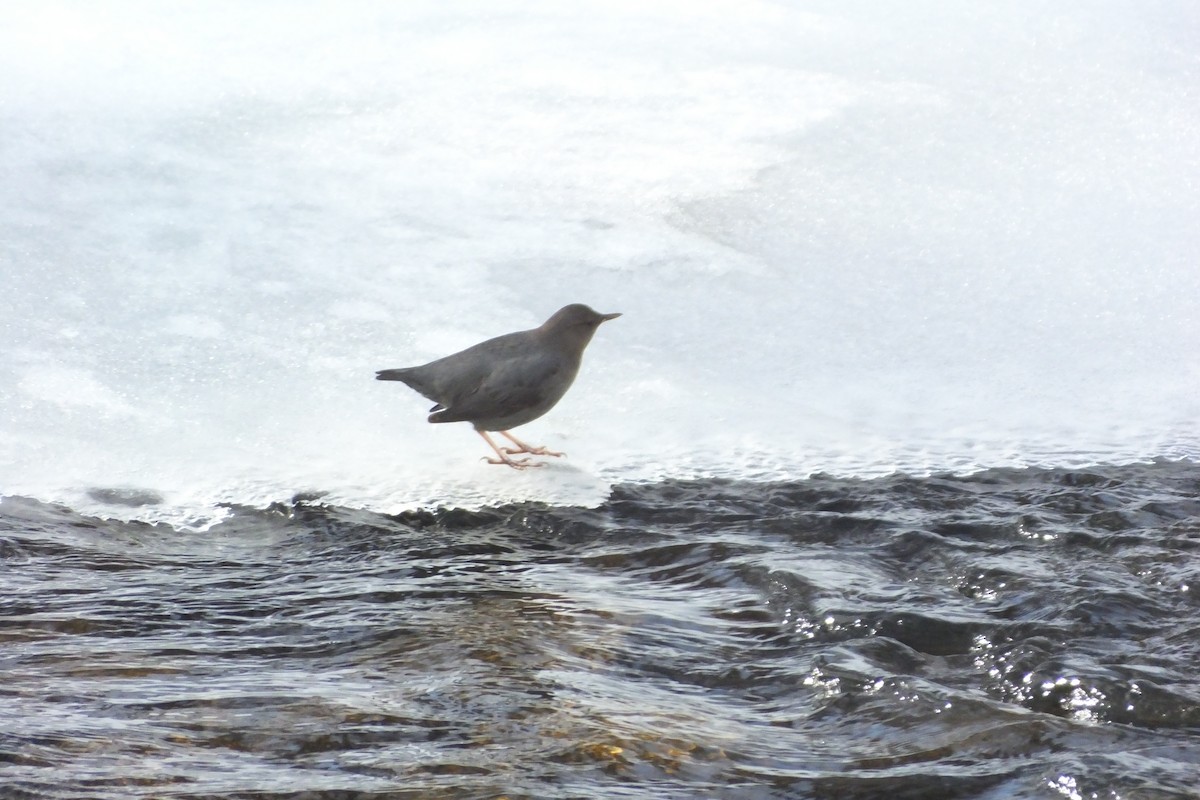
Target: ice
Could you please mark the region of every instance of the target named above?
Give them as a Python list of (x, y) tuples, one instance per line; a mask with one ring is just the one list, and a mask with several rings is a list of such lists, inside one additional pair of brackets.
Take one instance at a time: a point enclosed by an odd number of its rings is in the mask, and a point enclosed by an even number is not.
[[(303, 492), (379, 510), (517, 500), (594, 504), (613, 482), (704, 475), (774, 479), (826, 472), (863, 475), (1200, 456), (1200, 331), (1193, 306), (1200, 295), (1200, 114), (1194, 46), (1200, 14), (1190, 2), (964, 5), (924, 3), (525, 3), (505, 8), (479, 3), (249, 5), (43, 3), (5, 21), (0, 40), (0, 493), (68, 503), (84, 511), (203, 527), (231, 504), (264, 505)], [(427, 426), (425, 400), (399, 385), (374, 382), (375, 369), (420, 363), (497, 334), (535, 325), (568, 301), (625, 314), (598, 332), (576, 386), (558, 408), (520, 435), (570, 453), (568, 462), (521, 474), (480, 463), (487, 450), (468, 426)], [(105, 503), (123, 496), (161, 497), (160, 503)]]

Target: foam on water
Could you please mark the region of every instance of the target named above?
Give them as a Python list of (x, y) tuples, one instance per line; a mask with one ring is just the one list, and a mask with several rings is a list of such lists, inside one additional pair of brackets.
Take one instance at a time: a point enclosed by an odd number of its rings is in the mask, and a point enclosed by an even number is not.
[[(1193, 306), (1200, 295), (1200, 168), (1195, 41), (1200, 15), (1188, 2), (1035, 5), (950, 9), (941, 4), (605, 3), (582, 5), (528, 4), (502, 14), (486, 3), (309, 4), (304, 7), (45, 3), (0, 30), (0, 326), (0, 493), (66, 502), (83, 511), (204, 526), (228, 503), (259, 505), (307, 491), (377, 510), (527, 499), (595, 503), (613, 481), (701, 475), (776, 477), (820, 471), (857, 474), (1200, 456), (1200, 335)], [(482, 444), (467, 426), (426, 426), (424, 400), (400, 386), (373, 382), (374, 369), (419, 363), (495, 334), (538, 324), (561, 304), (577, 301), (626, 315), (598, 332), (576, 387), (552, 414), (524, 429), (529, 438), (569, 451), (568, 464), (520, 474), (481, 465)]]

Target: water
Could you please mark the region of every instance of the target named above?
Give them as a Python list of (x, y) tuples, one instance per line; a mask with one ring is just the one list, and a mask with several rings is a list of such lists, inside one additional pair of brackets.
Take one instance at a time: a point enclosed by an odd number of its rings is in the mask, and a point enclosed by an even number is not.
[[(1200, 330), (1195, 321), (1200, 205), (1197, 9), (1165, 1), (953, 7), (931, 3), (520, 4), (255, 4), (47, 3), (13, 9), (0, 29), (0, 515), (14, 684), (0, 783), (74, 796), (217, 796), (269, 792), (508, 796), (854, 796), (1187, 796), (1196, 722), (1186, 641), (1196, 622), (1188, 560), (1197, 517), (1188, 495), (1200, 449)], [(532, 326), (569, 301), (625, 314), (599, 331), (571, 394), (521, 435), (571, 457), (521, 474), (480, 463), (487, 450), (467, 426), (427, 426), (423, 398), (372, 378), (376, 369), (419, 363), (499, 333)]]
[(0, 772), (10, 797), (441, 797), (1054, 798), (1195, 797), (1200, 761), (1200, 696), (1195, 679), (1200, 625), (1200, 468), (1162, 463), (1081, 471), (997, 470), (962, 478), (811, 479), (778, 483), (696, 480), (619, 486), (597, 509), (531, 504), (384, 515), (303, 501), (259, 511), (238, 509), (208, 532), (179, 532), (139, 523), (103, 522), (33, 501), (6, 501), (0, 536), (5, 566)]

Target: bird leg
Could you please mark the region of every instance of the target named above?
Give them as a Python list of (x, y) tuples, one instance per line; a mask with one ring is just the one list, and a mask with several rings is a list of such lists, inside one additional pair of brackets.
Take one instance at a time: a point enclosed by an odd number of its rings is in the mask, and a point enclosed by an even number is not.
[[(497, 455), (498, 459), (486, 458), (489, 464), (505, 464), (515, 469), (523, 469), (529, 466), (541, 466), (541, 464), (536, 462), (531, 464), (529, 458), (518, 460), (513, 460), (503, 451), (498, 447), (486, 431), (481, 430), (477, 430)], [(508, 451), (511, 452), (522, 452), (520, 451)]]
[(534, 455), (540, 455), (558, 457), (565, 456), (565, 453), (552, 451), (542, 446), (532, 446), (525, 443), (513, 436), (507, 431), (499, 431), (500, 434), (508, 439), (517, 446), (517, 449), (507, 448), (503, 448), (503, 452), (511, 455), (513, 454), (528, 453)]

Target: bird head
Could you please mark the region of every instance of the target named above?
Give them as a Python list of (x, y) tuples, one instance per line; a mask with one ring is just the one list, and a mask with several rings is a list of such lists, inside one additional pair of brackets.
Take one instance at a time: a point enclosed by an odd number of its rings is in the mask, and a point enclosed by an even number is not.
[(585, 348), (601, 323), (619, 317), (620, 313), (602, 314), (583, 304), (572, 304), (564, 307), (551, 316), (540, 328), (541, 332), (548, 337), (580, 352)]

